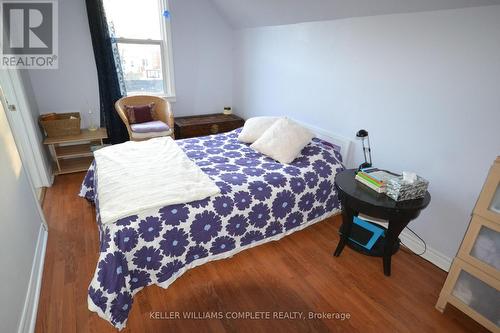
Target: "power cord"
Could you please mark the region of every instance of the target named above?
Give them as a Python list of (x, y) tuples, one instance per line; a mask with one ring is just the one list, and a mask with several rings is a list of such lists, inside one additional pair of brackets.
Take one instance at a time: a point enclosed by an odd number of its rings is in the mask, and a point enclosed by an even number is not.
[(427, 248), (426, 243), (420, 236), (411, 229), (408, 227), (406, 227), (412, 234), (420, 240), (424, 247), (424, 249), (422, 253), (417, 253), (412, 250), (405, 244), (401, 241), (400, 243), (406, 248), (411, 251), (408, 252), (414, 254), (418, 256), (422, 256), (425, 252), (426, 253)]

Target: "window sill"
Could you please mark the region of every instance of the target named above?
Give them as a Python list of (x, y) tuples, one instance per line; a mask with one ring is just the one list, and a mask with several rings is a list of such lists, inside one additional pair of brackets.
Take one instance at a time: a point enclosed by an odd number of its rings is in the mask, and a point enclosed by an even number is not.
[(159, 96), (165, 99), (170, 102), (175, 103), (176, 101), (176, 96), (171, 96), (161, 95)]
[[(143, 94), (145, 95), (149, 95), (163, 98), (172, 103), (175, 103), (176, 101), (176, 97), (174, 94), (173, 96), (158, 94)], [(126, 97), (135, 96), (139, 95), (137, 94), (128, 94), (130, 95), (126, 95)]]

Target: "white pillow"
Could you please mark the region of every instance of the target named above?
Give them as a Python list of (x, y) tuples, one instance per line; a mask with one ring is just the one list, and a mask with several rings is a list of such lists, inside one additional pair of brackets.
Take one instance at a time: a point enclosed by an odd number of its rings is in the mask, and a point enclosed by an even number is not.
[(278, 117), (269, 117), (266, 116), (262, 117), (254, 117), (247, 120), (246, 121), (242, 130), (238, 137), (238, 140), (245, 143), (252, 143), (256, 141), (264, 132), (280, 118)]
[(254, 142), (250, 147), (261, 153), (266, 155), (282, 163), (286, 164), (290, 163), (298, 156), (301, 151), (311, 140), (315, 136), (310, 131), (297, 123), (287, 118), (282, 118), (278, 120), (262, 134), (259, 139)]

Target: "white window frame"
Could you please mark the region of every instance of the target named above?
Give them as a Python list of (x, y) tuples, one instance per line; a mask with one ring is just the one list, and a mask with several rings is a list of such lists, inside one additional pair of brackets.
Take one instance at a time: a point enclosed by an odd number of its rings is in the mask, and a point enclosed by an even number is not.
[[(146, 39), (116, 38), (114, 39), (116, 44), (134, 44), (155, 45), (159, 45), (162, 59), (162, 69), (164, 93), (157, 96), (163, 97), (170, 101), (175, 102), (175, 88), (172, 49), (171, 26), (170, 19), (163, 18), (163, 13), (165, 10), (169, 11), (169, 5), (168, 0), (156, 0), (159, 2), (160, 18), (160, 25), (162, 40)], [(134, 94), (127, 94), (127, 96), (133, 96)]]

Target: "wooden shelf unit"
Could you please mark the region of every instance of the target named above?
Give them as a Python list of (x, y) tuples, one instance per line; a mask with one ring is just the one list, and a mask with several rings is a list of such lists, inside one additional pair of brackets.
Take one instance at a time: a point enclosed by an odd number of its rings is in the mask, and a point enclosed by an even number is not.
[(76, 157), (78, 158), (74, 158), (60, 159), (59, 162), (60, 170), (57, 174), (63, 174), (77, 172), (86, 171), (89, 167), (93, 161), (93, 157)]
[(48, 146), (54, 161), (54, 173), (55, 175), (86, 171), (89, 167), (93, 160), (93, 152), (91, 151), (91, 147), (97, 145), (103, 145), (103, 139), (107, 139), (107, 133), (105, 128), (100, 128), (95, 131), (83, 130), (79, 133), (81, 134), (61, 137), (54, 137), (46, 138), (43, 143)]
[(91, 156), (93, 155), (91, 151), (88, 149), (90, 149), (89, 144), (74, 144), (76, 145), (62, 146), (55, 147), (55, 149), (57, 156), (62, 158), (75, 157), (86, 157)]

